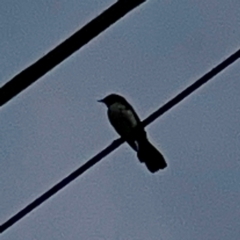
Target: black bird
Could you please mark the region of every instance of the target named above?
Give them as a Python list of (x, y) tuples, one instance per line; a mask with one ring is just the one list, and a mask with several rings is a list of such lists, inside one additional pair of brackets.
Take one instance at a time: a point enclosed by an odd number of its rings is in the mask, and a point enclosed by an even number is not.
[(119, 95), (115, 94), (110, 94), (103, 99), (98, 101), (105, 103), (108, 108), (108, 117), (110, 122), (117, 132), (137, 153), (138, 158), (140, 162), (144, 162), (149, 170), (153, 173), (161, 169), (164, 169), (167, 165), (163, 156), (152, 144), (148, 141), (146, 133), (141, 123), (140, 119), (136, 113), (133, 108), (126, 100), (126, 99)]

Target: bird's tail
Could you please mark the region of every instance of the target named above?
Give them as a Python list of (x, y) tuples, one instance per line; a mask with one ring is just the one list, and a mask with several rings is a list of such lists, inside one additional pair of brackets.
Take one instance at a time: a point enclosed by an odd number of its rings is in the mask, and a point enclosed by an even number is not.
[(167, 164), (162, 154), (149, 142), (147, 138), (144, 139), (138, 142), (139, 146), (139, 148), (137, 154), (138, 158), (140, 162), (144, 162), (149, 170), (149, 171), (153, 173), (161, 169), (164, 169), (167, 165)]

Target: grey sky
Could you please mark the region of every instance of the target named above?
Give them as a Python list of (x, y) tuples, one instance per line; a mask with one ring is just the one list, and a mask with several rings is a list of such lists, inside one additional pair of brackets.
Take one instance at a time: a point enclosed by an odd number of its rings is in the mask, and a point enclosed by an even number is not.
[[(240, 2), (235, 0), (172, 1), (168, 0), (158, 1), (150, 0), (132, 12), (22, 93), (1, 109), (0, 156), (1, 161), (0, 176), (0, 224), (5, 221), (19, 210), (101, 150), (118, 137), (108, 122), (105, 107), (95, 101), (114, 91), (125, 96), (143, 119), (205, 73), (239, 48), (240, 26)], [(87, 239), (96, 240), (109, 239), (126, 240), (157, 239), (172, 240), (185, 239), (238, 240), (240, 235), (240, 95), (239, 60), (197, 92), (147, 127), (149, 138), (164, 154), (169, 165), (166, 170), (152, 175), (140, 164), (133, 151), (125, 144), (107, 157), (40, 207), (2, 234), (1, 239), (6, 240), (63, 240)], [(102, 0), (82, 1), (73, 0), (33, 1), (2, 0), (0, 11), (0, 84), (2, 85), (17, 73), (42, 56), (104, 10), (115, 2)]]

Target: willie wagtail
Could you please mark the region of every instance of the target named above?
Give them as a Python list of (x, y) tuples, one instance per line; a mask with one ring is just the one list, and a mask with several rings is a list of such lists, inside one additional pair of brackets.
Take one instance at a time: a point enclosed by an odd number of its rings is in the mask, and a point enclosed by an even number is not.
[(117, 132), (137, 153), (138, 158), (140, 162), (144, 162), (149, 170), (153, 173), (161, 169), (164, 169), (167, 165), (163, 156), (152, 144), (148, 141), (146, 133), (144, 129), (141, 124), (141, 122), (138, 116), (132, 107), (126, 100), (126, 99), (119, 95), (115, 94), (110, 94), (103, 99), (98, 101), (105, 103), (108, 109), (108, 117), (110, 122)]

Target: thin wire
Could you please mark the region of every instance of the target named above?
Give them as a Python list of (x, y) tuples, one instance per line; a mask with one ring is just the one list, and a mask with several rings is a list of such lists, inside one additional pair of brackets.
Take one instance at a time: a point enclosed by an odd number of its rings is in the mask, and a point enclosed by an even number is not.
[(181, 101), (192, 93), (215, 76), (234, 62), (240, 57), (240, 49), (239, 49), (225, 60), (207, 73), (195, 82), (180, 93), (167, 103), (163, 106), (153, 113), (143, 121), (143, 125), (144, 127), (148, 125), (159, 117), (174, 106), (178, 104)]
[(43, 57), (21, 72), (14, 77), (4, 85), (0, 89), (0, 107), (9, 101), (18, 94), (24, 90), (64, 60), (83, 46), (110, 26), (129, 12), (147, 0), (120, 0), (107, 9), (100, 15), (87, 24), (82, 28)]
[(111, 144), (83, 165), (59, 182), (46, 192), (32, 202), (12, 217), (0, 226), (0, 233), (4, 232), (7, 229), (17, 222), (26, 215), (36, 208), (45, 201), (51, 197), (56, 193), (67, 185), (82, 174), (83, 173), (90, 168), (115, 149), (123, 143), (123, 139), (117, 139)]
[[(39, 197), (0, 226), (0, 233), (4, 232), (7, 229), (17, 222), (26, 215), (36, 208), (45, 201), (67, 185), (82, 174), (89, 169), (103, 158), (109, 154), (115, 149), (121, 145), (124, 141), (121, 139), (117, 139), (111, 144), (91, 159), (72, 173), (65, 178)], [(228, 58), (210, 71), (194, 83), (188, 87), (175, 97), (169, 101), (164, 105), (152, 114), (142, 122), (143, 126), (146, 126), (155, 120), (181, 101), (202, 86), (207, 82), (235, 61), (240, 57), (240, 49)]]

